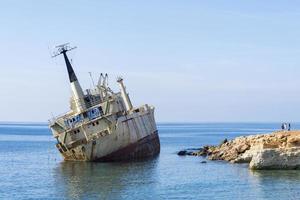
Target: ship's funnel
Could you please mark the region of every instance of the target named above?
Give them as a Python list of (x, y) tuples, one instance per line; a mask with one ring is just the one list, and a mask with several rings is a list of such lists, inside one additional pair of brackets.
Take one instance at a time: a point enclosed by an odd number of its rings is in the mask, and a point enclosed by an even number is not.
[(81, 112), (86, 109), (85, 103), (84, 100), (84, 94), (82, 89), (78, 80), (71, 64), (66, 53), (74, 48), (69, 48), (68, 44), (64, 44), (64, 45), (57, 46), (58, 50), (58, 52), (55, 56), (62, 54), (63, 54), (67, 69), (70, 82), (71, 86), (72, 93), (74, 102), (75, 102), (76, 108), (75, 112)]
[(121, 94), (127, 111), (131, 110), (133, 107), (128, 95), (126, 92), (125, 86), (124, 85), (123, 80), (120, 76), (117, 80), (117, 81), (119, 84), (121, 90)]

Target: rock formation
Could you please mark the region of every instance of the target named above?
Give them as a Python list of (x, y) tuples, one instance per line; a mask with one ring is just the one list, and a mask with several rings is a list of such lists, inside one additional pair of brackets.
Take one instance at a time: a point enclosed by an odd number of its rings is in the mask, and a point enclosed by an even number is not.
[(208, 159), (213, 160), (223, 160), (228, 161), (234, 163), (249, 163), (249, 167), (252, 169), (300, 169), (300, 131), (279, 131), (274, 133), (260, 135), (242, 136), (229, 141), (225, 140), (220, 145), (216, 146), (206, 146), (200, 149), (200, 151), (187, 154), (189, 155), (208, 156)]

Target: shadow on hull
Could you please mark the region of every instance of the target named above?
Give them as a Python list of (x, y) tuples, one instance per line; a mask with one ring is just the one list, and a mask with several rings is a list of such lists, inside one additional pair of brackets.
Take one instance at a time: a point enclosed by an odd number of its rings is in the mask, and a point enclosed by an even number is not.
[(137, 142), (129, 145), (124, 148), (121, 149), (110, 154), (100, 158), (96, 158), (91, 161), (95, 162), (109, 162), (126, 161), (139, 160), (143, 160), (155, 157), (160, 153), (160, 142), (157, 130), (156, 132), (143, 138)]

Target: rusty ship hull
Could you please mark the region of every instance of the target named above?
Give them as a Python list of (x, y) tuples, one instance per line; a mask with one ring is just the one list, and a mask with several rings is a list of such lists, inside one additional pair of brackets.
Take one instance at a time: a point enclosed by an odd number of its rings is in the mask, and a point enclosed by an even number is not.
[(135, 143), (129, 145), (105, 156), (99, 158), (95, 157), (94, 156), (93, 161), (107, 162), (124, 161), (137, 160), (149, 158), (157, 156), (160, 152), (160, 143), (158, 133), (157, 131), (141, 139)]
[[(59, 142), (56, 146), (66, 161), (94, 161), (98, 162), (121, 161), (134, 160), (154, 157), (160, 153), (160, 142), (158, 133), (154, 118), (154, 109), (146, 105), (138, 109), (138, 112), (134, 112), (128, 115), (119, 117), (111, 126), (102, 126), (107, 123), (108, 118), (99, 118), (87, 123), (83, 123), (69, 131), (59, 134), (57, 138)], [(106, 127), (106, 129), (101, 128), (99, 127)], [(75, 129), (77, 133), (74, 132)]]

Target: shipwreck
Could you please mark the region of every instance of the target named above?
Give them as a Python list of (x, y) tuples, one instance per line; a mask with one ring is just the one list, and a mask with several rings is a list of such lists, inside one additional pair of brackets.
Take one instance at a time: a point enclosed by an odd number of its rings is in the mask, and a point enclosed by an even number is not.
[(74, 50), (67, 44), (57, 46), (57, 53), (53, 56), (63, 55), (69, 78), (72, 94), (70, 100), (70, 111), (64, 114), (49, 120), (49, 126), (57, 142), (56, 146), (59, 151), (65, 160), (78, 161), (119, 161), (139, 159), (153, 157), (159, 154), (160, 150), (160, 142), (154, 115), (154, 107), (147, 104), (134, 108), (121, 78), (116, 79), (121, 91), (116, 93), (108, 87), (108, 78), (107, 74), (101, 74), (98, 83), (94, 85), (94, 88), (83, 91), (67, 55), (67, 51)]

